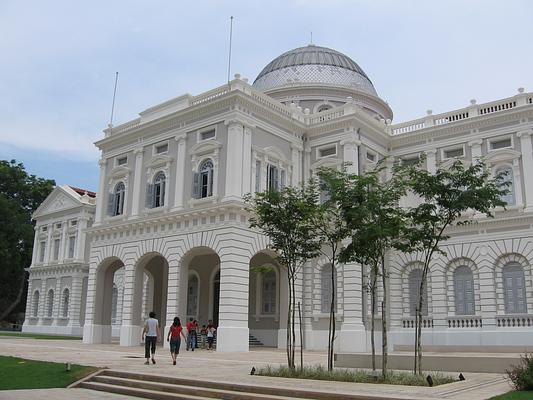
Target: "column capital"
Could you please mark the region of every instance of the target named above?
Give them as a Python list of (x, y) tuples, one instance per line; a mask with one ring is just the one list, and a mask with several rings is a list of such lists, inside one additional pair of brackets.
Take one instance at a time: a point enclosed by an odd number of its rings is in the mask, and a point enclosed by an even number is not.
[(527, 137), (533, 135), (533, 129), (525, 129), (527, 130), (522, 130), (517, 132), (517, 136), (518, 138)]
[(303, 151), (303, 145), (294, 143), (291, 143), (290, 146), (291, 150)]
[(482, 139), (475, 139), (470, 141), (469, 140), (468, 145), (472, 147), (475, 146), (481, 146), (483, 142)]
[(179, 134), (174, 137), (175, 141), (179, 143), (186, 140), (187, 136), (187, 134), (186, 133), (182, 133), (180, 134)]
[(142, 147), (138, 147), (133, 150), (133, 154), (138, 157), (143, 155), (144, 151), (144, 148)]
[(360, 146), (362, 143), (359, 139), (351, 138), (347, 139), (341, 140), (340, 144), (343, 146), (350, 145), (356, 146)]
[(437, 149), (433, 148), (431, 149), (429, 149), (425, 150), (426, 155), (431, 155), (435, 156), (437, 152)]
[(107, 163), (107, 159), (103, 158), (101, 158), (98, 162), (98, 164), (100, 168), (104, 168), (105, 167)]

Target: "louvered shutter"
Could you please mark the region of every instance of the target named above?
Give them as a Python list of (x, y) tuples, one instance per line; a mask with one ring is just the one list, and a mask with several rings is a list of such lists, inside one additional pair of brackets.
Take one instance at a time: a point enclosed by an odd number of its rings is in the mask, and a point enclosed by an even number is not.
[(149, 183), (147, 184), (146, 197), (146, 208), (153, 208), (154, 206), (154, 185)]
[(272, 173), (273, 171), (273, 178), (274, 182), (273, 186), (274, 190), (278, 191), (280, 189), (279, 182), (279, 169), (275, 167), (274, 166)]
[(195, 172), (193, 175), (193, 181), (192, 196), (195, 200), (196, 199), (200, 198), (200, 174)]
[(164, 206), (165, 204), (165, 197), (166, 183), (166, 179), (163, 179), (161, 182), (160, 202), (160, 206)]
[(280, 189), (283, 189), (285, 186), (285, 170), (281, 170), (280, 177), (280, 183), (281, 181)]
[(108, 196), (107, 211), (107, 215), (112, 216), (114, 215), (114, 211), (115, 207), (114, 206), (115, 200), (115, 196), (113, 193), (109, 193)]

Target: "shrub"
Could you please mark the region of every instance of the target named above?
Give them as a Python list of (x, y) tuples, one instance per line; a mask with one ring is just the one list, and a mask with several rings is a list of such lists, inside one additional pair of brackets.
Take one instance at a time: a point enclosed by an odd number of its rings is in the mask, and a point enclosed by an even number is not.
[(526, 353), (525, 355), (520, 357), (520, 364), (512, 366), (512, 368), (506, 371), (508, 378), (512, 383), (515, 389), (519, 391), (529, 391), (533, 390), (533, 353), (530, 354)]
[[(416, 386), (429, 386), (424, 375), (416, 375), (410, 372), (405, 372), (389, 371), (386, 379), (382, 379), (381, 375), (375, 377), (370, 371), (353, 369), (336, 369), (329, 371), (323, 365), (305, 366), (302, 371), (298, 368), (292, 370), (285, 366), (275, 367), (269, 365), (259, 369), (255, 374), (264, 376), (292, 378), (337, 381), (363, 383), (375, 383)], [(456, 379), (438, 372), (431, 374), (435, 386), (456, 381)]]

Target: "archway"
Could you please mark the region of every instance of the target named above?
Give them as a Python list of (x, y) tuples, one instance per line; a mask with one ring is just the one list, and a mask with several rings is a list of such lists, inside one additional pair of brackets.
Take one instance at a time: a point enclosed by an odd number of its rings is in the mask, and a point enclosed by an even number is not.
[(94, 332), (93, 334), (92, 343), (110, 343), (112, 335), (113, 292), (115, 273), (119, 270), (124, 267), (123, 262), (117, 258), (113, 257), (105, 260), (96, 268), (95, 281), (94, 312), (93, 319)]
[(182, 259), (180, 271), (180, 283), (179, 316), (184, 324), (191, 318), (196, 319), (201, 327), (211, 319), (217, 327), (218, 325), (220, 287), (220, 259), (216, 252), (207, 247), (196, 247), (187, 252)]
[(249, 292), (249, 302), (248, 323), (250, 334), (266, 346), (276, 347), (284, 346), (286, 333), (287, 295), (287, 287), (284, 271), (277, 262), (275, 253), (265, 250), (257, 253), (250, 259)]

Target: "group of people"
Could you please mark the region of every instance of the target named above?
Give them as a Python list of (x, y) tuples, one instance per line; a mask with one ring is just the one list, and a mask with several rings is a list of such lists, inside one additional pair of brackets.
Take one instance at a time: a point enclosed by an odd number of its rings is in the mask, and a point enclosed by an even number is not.
[[(200, 330), (198, 322), (194, 318), (190, 318), (185, 327), (187, 334), (185, 333), (179, 317), (175, 317), (168, 330), (167, 339), (169, 343), (173, 365), (176, 365), (176, 359), (181, 346), (181, 337), (186, 341), (186, 350), (194, 351), (198, 347), (199, 349), (198, 338), (200, 335), (201, 347), (204, 349), (213, 350), (213, 346), (216, 333), (216, 329), (211, 319)], [(149, 313), (149, 317), (146, 321), (143, 328), (142, 337), (145, 342), (145, 351), (146, 365), (150, 364), (150, 357), (153, 364), (156, 364), (155, 358), (156, 344), (162, 337), (158, 320), (154, 317), (157, 315), (153, 311)]]

